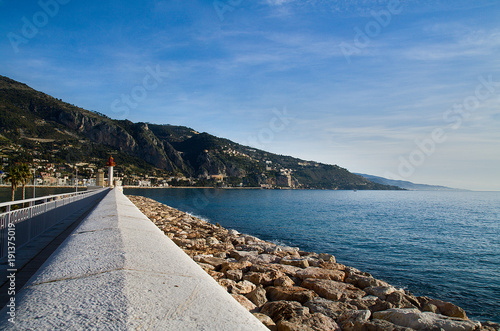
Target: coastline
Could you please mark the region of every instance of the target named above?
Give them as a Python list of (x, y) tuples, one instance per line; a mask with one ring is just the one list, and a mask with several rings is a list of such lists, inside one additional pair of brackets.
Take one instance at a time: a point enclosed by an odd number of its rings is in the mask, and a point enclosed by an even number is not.
[[(77, 186), (71, 185), (36, 185), (35, 187), (38, 188), (74, 188)], [(9, 184), (1, 184), (0, 187), (5, 188), (11, 188), (11, 185)], [(24, 186), (27, 188), (32, 188), (34, 187), (32, 184), (28, 184)], [(83, 186), (79, 185), (78, 188), (87, 188), (87, 186)], [(17, 189), (21, 189), (23, 187), (19, 186), (18, 185)]]
[(150, 199), (138, 196), (127, 197), (157, 226), (191, 257), (238, 301), (271, 329), (284, 330), (297, 330), (302, 327), (313, 330), (411, 330), (434, 328), (448, 330), (498, 330), (499, 325), (491, 322), (480, 323), (469, 320), (463, 309), (451, 303), (425, 297), (417, 297), (357, 269), (337, 263), (332, 255), (301, 251), (297, 248), (278, 245), (214, 225)]
[(149, 187), (145, 186), (134, 186), (126, 185), (122, 187), (125, 189), (246, 189), (257, 190), (261, 190), (264, 188), (258, 187), (214, 187), (208, 186), (209, 187), (185, 186), (171, 186), (165, 187), (153, 186)]
[[(228, 189), (257, 190), (264, 190), (260, 187), (214, 187), (208, 186), (204, 187), (190, 186), (170, 186), (166, 187), (158, 186), (137, 186), (125, 185), (121, 187), (124, 189), (219, 189), (224, 190)], [(52, 188), (56, 189), (65, 188), (70, 188), (75, 189), (75, 186), (71, 185), (36, 185), (35, 188)], [(10, 189), (12, 185), (8, 184), (0, 184), (0, 188), (6, 188)], [(78, 189), (87, 189), (87, 186), (78, 186)], [(25, 188), (33, 188), (33, 185), (26, 185)], [(17, 190), (21, 190), (21, 187), (17, 187)]]

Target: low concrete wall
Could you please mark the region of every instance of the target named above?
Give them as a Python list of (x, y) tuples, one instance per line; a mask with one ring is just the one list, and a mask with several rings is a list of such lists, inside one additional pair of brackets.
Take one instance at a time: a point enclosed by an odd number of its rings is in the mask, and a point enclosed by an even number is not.
[(75, 330), (86, 329), (122, 329), (187, 330), (268, 330), (260, 322), (240, 305), (221, 287), (165, 235), (130, 202), (119, 189), (113, 189), (38, 271), (15, 298), (15, 323), (9, 322), (9, 306), (0, 311), (0, 329), (34, 329), (38, 330), (53, 329)]

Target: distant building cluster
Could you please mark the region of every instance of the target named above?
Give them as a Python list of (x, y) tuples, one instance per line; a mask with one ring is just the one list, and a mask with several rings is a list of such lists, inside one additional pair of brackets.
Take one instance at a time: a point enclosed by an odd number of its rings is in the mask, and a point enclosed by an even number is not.
[[(114, 186), (153, 187), (186, 186), (245, 187), (259, 187), (267, 189), (286, 188), (297, 188), (301, 187), (298, 181), (294, 178), (292, 170), (283, 167), (268, 160), (263, 162), (262, 173), (245, 174), (238, 176), (228, 176), (226, 172), (213, 174), (205, 173), (195, 178), (186, 176), (182, 174), (170, 174), (162, 173), (158, 175), (148, 173), (134, 174), (119, 165), (115, 167), (112, 158), (106, 164), (105, 160), (94, 158), (90, 162), (66, 163), (58, 164), (43, 158), (35, 151), (33, 156), (35, 156), (29, 164), (30, 169), (35, 176), (30, 178), (28, 185), (45, 186), (72, 186), (95, 187)], [(223, 152), (229, 155), (250, 158), (247, 154), (227, 148)], [(11, 159), (0, 156), (4, 172), (8, 169)], [(0, 173), (0, 185), (8, 185), (9, 183), (4, 181), (5, 173)], [(109, 176), (110, 163), (114, 166), (113, 176)]]
[[(266, 161), (265, 164), (266, 164), (265, 168), (266, 172), (261, 175), (265, 181), (261, 185), (262, 188), (272, 189), (275, 188), (297, 188), (300, 186), (297, 180), (292, 176), (293, 170), (284, 168), (280, 168), (273, 165), (272, 161)], [(272, 176), (273, 173), (276, 176)]]
[[(85, 187), (100, 186), (110, 186), (109, 180), (105, 175), (105, 167), (100, 167), (94, 163), (56, 164), (43, 159), (34, 158), (32, 163), (28, 164), (33, 175), (27, 185), (46, 186), (81, 186)], [(0, 175), (0, 185), (5, 185), (10, 183), (4, 181), (5, 173), (11, 164), (11, 159), (2, 156), (2, 169), (4, 169)], [(112, 186), (122, 186), (122, 180), (118, 177), (113, 180)]]

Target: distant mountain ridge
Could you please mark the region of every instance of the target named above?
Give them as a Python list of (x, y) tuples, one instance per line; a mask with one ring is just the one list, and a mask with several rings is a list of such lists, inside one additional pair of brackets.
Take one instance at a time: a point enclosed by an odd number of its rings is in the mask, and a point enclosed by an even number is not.
[(433, 185), (423, 184), (417, 184), (409, 181), (399, 180), (394, 180), (382, 177), (377, 176), (358, 173), (354, 173), (361, 176), (373, 182), (388, 185), (398, 186), (399, 187), (408, 190), (416, 190), (439, 191), (466, 191), (468, 190), (452, 188), (444, 186)]
[(223, 178), (226, 184), (232, 186), (260, 186), (279, 182), (279, 178), (283, 176), (283, 170), (289, 170), (288, 184), (283, 185), (304, 188), (335, 189), (400, 189), (397, 187), (376, 183), (354, 174), (336, 165), (329, 165), (266, 152), (205, 133), (200, 133), (188, 127), (145, 123), (134, 123), (128, 120), (114, 120), (102, 114), (77, 107), (33, 89), (26, 85), (0, 75), (0, 145), (3, 155), (15, 159), (43, 159), (55, 163), (93, 162), (98, 163), (113, 154), (120, 170), (126, 176), (135, 176), (139, 174), (154, 174), (164, 176), (183, 176), (196, 179), (201, 184), (211, 184), (213, 177)]

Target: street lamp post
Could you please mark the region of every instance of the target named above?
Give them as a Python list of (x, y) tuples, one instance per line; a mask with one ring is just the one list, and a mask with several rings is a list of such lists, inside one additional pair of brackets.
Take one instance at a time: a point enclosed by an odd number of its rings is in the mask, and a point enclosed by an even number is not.
[(36, 198), (36, 168), (34, 168), (33, 171), (33, 198)]
[(75, 192), (78, 192), (78, 169), (76, 165), (75, 164), (76, 173), (75, 188)]

